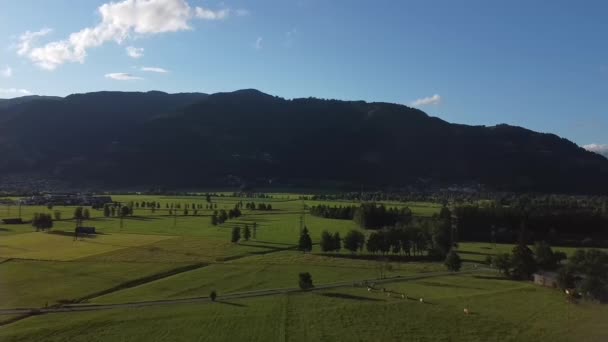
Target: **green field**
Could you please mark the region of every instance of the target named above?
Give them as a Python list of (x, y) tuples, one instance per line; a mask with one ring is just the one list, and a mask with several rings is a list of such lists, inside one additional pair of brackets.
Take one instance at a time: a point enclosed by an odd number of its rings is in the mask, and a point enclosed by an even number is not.
[[(7, 341), (94, 341), (123, 340), (126, 335), (142, 341), (242, 340), (253, 341), (316, 341), (320, 340), (389, 341), (417, 340), (440, 341), (536, 341), (540, 340), (571, 341), (584, 336), (584, 341), (604, 341), (608, 333), (605, 319), (608, 314), (608, 308), (595, 304), (570, 304), (557, 292), (527, 284), (522, 284), (493, 279), (492, 275), (443, 277), (406, 283), (396, 283), (392, 288), (406, 293), (413, 298), (388, 297), (381, 293), (370, 293), (363, 288), (347, 288), (309, 293), (226, 301), (206, 304), (189, 304), (103, 311), (77, 314), (56, 314), (27, 319), (0, 330), (0, 339)], [(424, 305), (413, 297), (426, 296)], [(472, 314), (463, 315), (465, 306)]]
[[(323, 254), (317, 245), (307, 255), (295, 250), (304, 205), (352, 205), (357, 203), (342, 201), (302, 201), (297, 194), (280, 193), (269, 199), (241, 199), (272, 204), (273, 211), (243, 210), (243, 215), (220, 226), (212, 226), (210, 216), (213, 210), (203, 209), (185, 216), (182, 209), (177, 216), (170, 216), (165, 204), (207, 204), (204, 196), (165, 197), (161, 196), (113, 196), (114, 201), (156, 201), (161, 203), (161, 210), (135, 209), (134, 216), (123, 219), (105, 218), (101, 210), (91, 210), (92, 218), (83, 225), (96, 227), (99, 234), (94, 238), (73, 239), (73, 207), (21, 207), (22, 218), (28, 219), (36, 212), (61, 211), (63, 220), (56, 222), (51, 233), (35, 232), (30, 225), (0, 225), (0, 309), (25, 307), (37, 308), (81, 301), (94, 304), (114, 304), (207, 297), (211, 290), (218, 290), (220, 302), (203, 302), (73, 313), (55, 313), (31, 317), (0, 326), (0, 341), (80, 341), (135, 340), (145, 341), (240, 340), (280, 341), (355, 340), (363, 341), (382, 340), (535, 341), (541, 339), (568, 341), (583, 336), (585, 341), (608, 341), (608, 308), (590, 303), (570, 304), (559, 291), (503, 279), (497, 273), (476, 269), (475, 263), (483, 262), (487, 256), (510, 251), (513, 245), (462, 242), (458, 251), (466, 263), (464, 269), (473, 272), (449, 276), (433, 274), (446, 269), (441, 263), (384, 261), (349, 257), (349, 252)], [(310, 272), (317, 287), (339, 283), (339, 287), (307, 293), (274, 294), (263, 297), (223, 300), (223, 296), (262, 290), (296, 288), (299, 272)], [(306, 215), (303, 220), (316, 244), (323, 230), (338, 232), (343, 236), (351, 229), (359, 229), (353, 221), (327, 219)], [(231, 228), (256, 222), (257, 238), (236, 244), (230, 242)], [(353, 287), (356, 282), (377, 279), (382, 275), (391, 279), (381, 286), (393, 293), (391, 297), (382, 292), (368, 292), (365, 287)], [(407, 203), (415, 215), (427, 217), (439, 212), (440, 205), (429, 203)], [(218, 209), (230, 209), (240, 200), (225, 193), (223, 197), (212, 197)], [(0, 207), (0, 218), (17, 217), (18, 207)], [(0, 315), (0, 323), (19, 315)], [(556, 248), (571, 254), (573, 248)], [(465, 307), (472, 311), (471, 315), (462, 314)], [(389, 206), (407, 205), (402, 203), (385, 203)], [(426, 278), (405, 280), (413, 275)], [(399, 294), (406, 294), (411, 299), (402, 299)]]

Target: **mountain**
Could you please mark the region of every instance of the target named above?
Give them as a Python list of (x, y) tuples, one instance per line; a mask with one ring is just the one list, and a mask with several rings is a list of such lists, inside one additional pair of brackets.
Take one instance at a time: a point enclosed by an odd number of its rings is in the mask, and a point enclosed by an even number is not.
[(296, 184), (304, 186), (337, 185), (399, 186), (429, 182), (437, 185), (479, 183), (496, 190), (608, 194), (608, 159), (583, 149), (571, 142), (552, 134), (538, 133), (523, 128), (506, 125), (488, 127), (452, 124), (403, 105), (305, 98), (288, 100), (250, 89), (227, 93), (205, 94), (168, 94), (160, 92), (135, 93), (105, 92), (71, 95), (62, 99), (41, 99), (0, 109), (0, 173), (5, 174), (34, 173), (41, 177), (52, 177), (82, 184), (93, 182), (107, 186), (200, 186), (225, 185), (228, 180), (252, 183)]

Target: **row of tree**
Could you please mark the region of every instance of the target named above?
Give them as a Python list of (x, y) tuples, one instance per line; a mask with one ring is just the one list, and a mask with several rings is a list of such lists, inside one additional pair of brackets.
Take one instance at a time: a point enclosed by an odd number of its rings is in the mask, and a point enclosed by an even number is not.
[[(337, 232), (333, 234), (327, 231), (322, 231), (320, 242), (322, 252), (337, 251), (343, 248), (353, 253), (360, 252), (365, 249), (368, 253), (385, 255), (392, 254), (409, 256), (416, 255), (427, 255), (437, 258), (444, 258), (452, 248), (450, 237), (449, 226), (440, 220), (431, 221), (425, 220), (403, 226), (385, 228), (372, 232), (367, 239), (363, 233), (358, 230), (351, 230), (342, 239)], [(306, 226), (301, 233), (298, 245), (300, 251), (309, 252), (312, 248), (312, 241)]]
[(455, 214), (458, 219), (457, 226), (460, 237), (467, 240), (488, 241), (511, 243), (518, 240), (522, 222), (526, 225), (527, 234), (526, 239), (532, 241), (543, 238), (554, 244), (567, 245), (583, 244), (584, 245), (596, 243), (603, 241), (608, 237), (608, 212), (603, 205), (599, 207), (584, 205), (578, 205), (571, 201), (551, 201), (547, 202), (525, 201), (523, 198), (509, 206), (504, 206), (499, 202), (494, 202), (483, 204), (472, 204), (455, 206)]
[[(133, 208), (125, 205), (123, 206), (117, 207), (113, 205), (105, 205), (103, 209), (103, 213), (104, 217), (117, 217), (115, 216), (124, 217), (133, 215)], [(76, 214), (75, 212), (75, 216), (76, 218)]]
[(238, 243), (242, 239), (246, 241), (247, 241), (251, 238), (256, 239), (257, 231), (257, 223), (253, 222), (253, 227), (254, 228), (250, 229), (248, 224), (247, 224), (242, 228), (237, 226), (233, 227), (231, 237), (231, 242), (234, 243)]
[(333, 219), (352, 220), (358, 207), (353, 205), (351, 206), (334, 206), (324, 205), (320, 204), (322, 205), (311, 206), (309, 210), (311, 215), (320, 217)]
[(377, 205), (374, 203), (364, 203), (355, 212), (353, 219), (361, 228), (372, 229), (376, 229), (388, 226), (394, 226), (398, 224), (406, 224), (412, 221), (412, 211), (407, 207), (398, 208), (394, 207), (386, 208), (383, 204)]
[(374, 203), (365, 203), (358, 206), (337, 206), (319, 205), (310, 207), (310, 213), (315, 216), (326, 218), (350, 220), (354, 220), (361, 228), (370, 229), (378, 229), (383, 227), (392, 226), (399, 224), (406, 224), (412, 221), (412, 211), (407, 207), (387, 207), (382, 204), (378, 205)]
[(227, 221), (228, 219), (232, 219), (240, 217), (242, 213), (239, 208), (239, 207), (238, 203), (234, 208), (227, 211), (224, 209), (219, 210), (218, 212), (216, 209), (211, 217), (211, 223), (213, 226), (220, 225)]
[(269, 202), (268, 204), (263, 203), (259, 203), (258, 202), (257, 207), (255, 202), (249, 202), (245, 204), (246, 209), (253, 210), (267, 211), (271, 211), (272, 210), (272, 206)]

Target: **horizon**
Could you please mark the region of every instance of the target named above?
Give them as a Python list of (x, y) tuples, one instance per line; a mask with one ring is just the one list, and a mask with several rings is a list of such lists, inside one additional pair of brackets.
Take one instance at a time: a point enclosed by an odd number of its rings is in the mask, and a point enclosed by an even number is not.
[[(216, 2), (189, 0), (120, 1), (96, 0), (74, 4), (67, 0), (44, 3), (26, 0), (5, 5), (0, 26), (5, 48), (0, 53), (0, 98), (10, 98), (25, 95), (61, 96), (98, 91), (145, 91), (152, 89), (169, 93), (186, 92), (212, 93), (251, 88), (283, 98), (316, 97), (351, 101), (384, 102), (408, 105), (449, 122), (491, 126), (503, 123), (558, 135), (596, 152), (608, 155), (608, 101), (602, 96), (608, 89), (608, 49), (596, 43), (608, 29), (608, 25), (602, 17), (608, 6), (600, 1), (587, 3), (584, 8), (564, 1), (547, 5), (518, 2), (497, 5), (476, 1), (454, 4), (446, 1), (430, 4), (411, 2), (404, 4), (390, 3), (298, 1), (273, 4), (244, 1)], [(561, 24), (566, 21), (575, 23), (574, 29)], [(162, 14), (144, 16), (160, 9)]]

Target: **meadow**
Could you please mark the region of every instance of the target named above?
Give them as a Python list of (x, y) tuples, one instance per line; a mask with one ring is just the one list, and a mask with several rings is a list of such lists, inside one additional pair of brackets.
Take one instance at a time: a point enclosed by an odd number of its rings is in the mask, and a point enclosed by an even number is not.
[[(465, 242), (459, 243), (459, 252), (465, 261), (464, 269), (473, 273), (431, 276), (446, 269), (440, 262), (399, 262), (350, 257), (349, 252), (322, 253), (316, 244), (323, 230), (345, 234), (351, 229), (361, 230), (353, 221), (326, 219), (302, 214), (306, 205), (352, 205), (357, 203), (300, 200), (298, 194), (276, 193), (271, 199), (234, 198), (224, 193), (211, 199), (218, 209), (231, 209), (239, 201), (272, 204), (272, 211), (243, 210), (243, 215), (217, 226), (211, 224), (212, 209), (199, 209), (196, 215), (183, 213), (184, 204), (208, 205), (204, 196), (175, 197), (130, 195), (112, 196), (115, 201), (125, 202), (157, 201), (162, 207), (155, 210), (135, 208), (133, 216), (123, 219), (103, 216), (102, 210), (90, 210), (91, 216), (83, 225), (94, 226), (99, 234), (95, 237), (74, 239), (73, 207), (22, 206), (22, 218), (29, 219), (36, 212), (61, 212), (62, 220), (56, 222), (51, 232), (37, 232), (29, 225), (0, 225), (0, 309), (19, 308), (38, 308), (69, 303), (112, 304), (205, 297), (214, 289), (219, 293), (219, 302), (179, 304), (78, 313), (56, 313), (30, 317), (0, 326), (0, 340), (5, 341), (101, 341), (113, 339), (150, 341), (233, 340), (362, 340), (452, 340), (485, 341), (552, 339), (565, 342), (583, 334), (586, 341), (607, 340), (608, 332), (605, 322), (608, 312), (605, 306), (590, 303), (570, 304), (559, 291), (504, 279), (498, 273), (476, 267), (486, 256), (510, 251), (513, 245)], [(315, 285), (345, 283), (339, 287), (302, 293), (276, 294), (266, 297), (222, 300), (222, 296), (260, 290), (296, 288), (299, 272), (310, 272)], [(439, 212), (440, 205), (430, 203), (386, 203), (387, 206), (409, 206), (415, 216), (427, 217)], [(232, 227), (257, 224), (257, 238), (235, 244), (230, 242)], [(296, 251), (301, 219), (310, 232), (314, 245), (311, 254)], [(374, 280), (383, 276), (391, 279), (383, 285), (393, 296), (352, 285), (365, 280)], [(0, 218), (15, 217), (18, 208), (0, 206)], [(166, 205), (182, 204), (176, 215), (170, 215)], [(406, 280), (408, 276), (429, 274), (429, 278)], [(463, 315), (463, 307), (469, 307), (473, 314)], [(0, 315), (0, 322), (10, 319), (12, 315)], [(411, 299), (403, 299), (395, 294), (407, 294)], [(571, 254), (573, 249), (557, 248)]]

